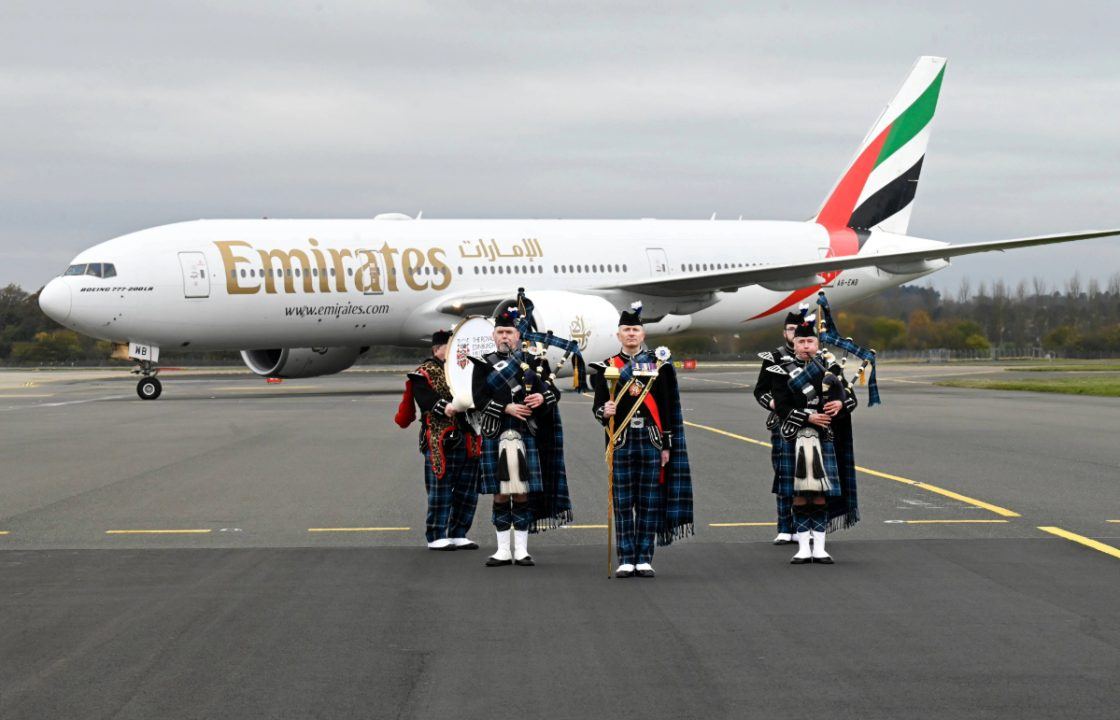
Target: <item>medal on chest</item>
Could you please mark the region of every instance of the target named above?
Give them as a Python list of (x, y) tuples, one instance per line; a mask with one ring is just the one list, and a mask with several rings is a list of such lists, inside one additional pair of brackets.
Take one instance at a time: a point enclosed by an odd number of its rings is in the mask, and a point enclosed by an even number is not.
[(638, 380), (634, 380), (631, 385), (629, 389), (629, 395), (636, 397), (640, 395), (643, 389), (644, 385)]

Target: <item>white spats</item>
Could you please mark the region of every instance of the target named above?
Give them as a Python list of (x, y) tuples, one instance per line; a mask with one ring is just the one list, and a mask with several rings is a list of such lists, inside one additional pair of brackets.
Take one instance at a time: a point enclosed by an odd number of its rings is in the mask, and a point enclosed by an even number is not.
[(814, 562), (820, 562), (826, 564), (833, 563), (832, 559), (825, 550), (826, 538), (826, 532), (822, 531), (811, 531), (812, 547), (812, 558)]
[(427, 543), (427, 547), (432, 550), (441, 550), (454, 549), (454, 545), (453, 541), (447, 538), (443, 538)]
[(624, 563), (619, 565), (615, 573), (615, 578), (627, 578), (633, 576), (636, 567), (630, 563)]
[(456, 548), (463, 549), (463, 548), (470, 549), (478, 549), (478, 544), (466, 537), (461, 538), (452, 538), (451, 541)]
[(655, 572), (651, 564), (647, 562), (648, 563), (638, 563), (635, 567), (636, 574), (640, 577), (651, 578), (655, 576)]
[(792, 559), (790, 563), (797, 564), (803, 564), (811, 561), (812, 555), (812, 551), (810, 545), (810, 534), (807, 530), (802, 532), (797, 532), (794, 536), (798, 543), (799, 547), (798, 551)]
[(528, 552), (527, 547), (529, 532), (526, 530), (514, 530), (514, 551), (513, 555), (515, 562), (519, 565), (529, 565), (533, 564), (532, 559)]
[(774, 539), (772, 544), (779, 545), (783, 545), (792, 543), (793, 539), (793, 535), (790, 533), (778, 533)]
[(497, 544), (497, 551), (488, 559), (488, 564), (508, 564), (512, 563), (513, 557), (510, 548), (510, 530), (502, 531), (500, 530), (496, 532)]

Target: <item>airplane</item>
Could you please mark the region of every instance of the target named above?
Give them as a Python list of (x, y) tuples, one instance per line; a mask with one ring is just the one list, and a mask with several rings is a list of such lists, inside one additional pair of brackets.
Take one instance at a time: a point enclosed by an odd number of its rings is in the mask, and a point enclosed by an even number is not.
[(960, 244), (909, 236), (907, 231), (947, 61), (942, 57), (922, 56), (871, 129), (815, 216), (807, 221), (662, 220), (427, 219), (389, 212), (370, 219), (259, 219), (198, 220), (154, 227), (114, 238), (79, 253), (62, 276), (50, 280), (38, 298), (44, 313), (67, 328), (114, 343), (114, 357), (134, 359), (140, 378), (136, 391), (143, 400), (159, 398), (158, 362), (161, 349), (238, 350), (252, 373), (275, 378), (311, 377), (344, 371), (373, 345), (422, 345), (432, 332), (470, 314), (489, 314), (511, 302), (518, 287), (528, 287), (539, 327), (576, 340), (586, 357), (605, 357), (616, 350), (617, 309), (641, 300), (650, 336), (669, 336), (689, 330), (730, 331), (782, 319), (785, 313), (825, 288), (835, 306), (935, 273), (957, 256), (1118, 235), (1117, 229)]

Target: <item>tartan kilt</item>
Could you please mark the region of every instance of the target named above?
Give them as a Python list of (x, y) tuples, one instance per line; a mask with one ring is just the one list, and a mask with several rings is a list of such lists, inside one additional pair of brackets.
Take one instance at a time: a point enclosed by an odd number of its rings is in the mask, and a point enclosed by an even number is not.
[[(479, 494), (496, 494), (500, 493), (499, 464), (499, 438), (483, 438), (480, 462)], [(536, 438), (524, 431), (522, 437), (525, 447), (529, 478), (523, 478), (527, 483), (530, 493), (540, 493), (544, 491), (544, 485), (538, 451), (538, 444)]]
[(781, 437), (779, 429), (780, 424), (770, 429), (771, 439), (771, 462), (773, 470), (772, 493), (778, 494), (780, 459), (780, 447)]
[[(796, 438), (787, 440), (779, 435), (775, 444), (778, 461), (776, 469), (777, 475), (775, 482), (775, 494), (785, 497), (791, 497), (795, 495), (794, 488), (794, 476), (796, 464), (795, 450), (796, 446)], [(833, 487), (826, 495), (831, 497), (840, 496), (842, 492), (840, 476), (835, 449), (832, 441), (821, 438), (820, 442), (824, 469)]]

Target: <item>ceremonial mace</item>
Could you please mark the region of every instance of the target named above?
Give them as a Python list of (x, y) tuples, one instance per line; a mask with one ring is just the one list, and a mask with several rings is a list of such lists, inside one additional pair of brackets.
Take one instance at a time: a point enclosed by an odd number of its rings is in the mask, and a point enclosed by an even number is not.
[[(610, 417), (608, 425), (606, 460), (608, 471), (608, 561), (608, 579), (613, 578), (614, 559), (613, 554), (614, 528), (613, 502), (614, 466), (613, 451), (616, 414)], [(608, 365), (603, 372), (604, 378), (609, 384), (609, 396), (610, 402), (614, 403), (617, 384), (620, 377), (620, 370), (612, 365)]]

